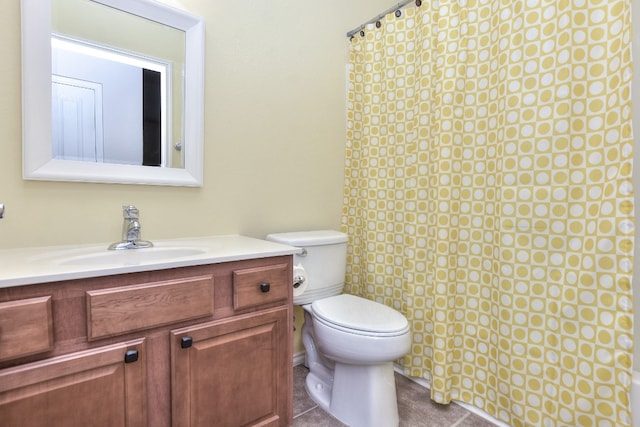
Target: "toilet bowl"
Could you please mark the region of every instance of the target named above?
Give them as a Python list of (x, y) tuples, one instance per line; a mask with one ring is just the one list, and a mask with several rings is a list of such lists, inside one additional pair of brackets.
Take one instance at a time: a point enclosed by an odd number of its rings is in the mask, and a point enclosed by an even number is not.
[(309, 368), (306, 383), (307, 393), (320, 407), (342, 422), (352, 427), (393, 427), (398, 425), (398, 416), (393, 361), (403, 356), (410, 349), (411, 335), (408, 321), (403, 315), (388, 306), (356, 296), (341, 293), (346, 269), (346, 248), (347, 236), (336, 231), (323, 230), (319, 231), (270, 234), (266, 239), (302, 248), (301, 253), (294, 256), (294, 265), (306, 272), (304, 292), (294, 293), (294, 304), (302, 305), (305, 315), (305, 321), (302, 328), (302, 339), (305, 349), (305, 365)]
[[(398, 416), (394, 374), (392, 361), (404, 355), (409, 349), (411, 339), (408, 322), (404, 316), (387, 306), (354, 296), (344, 294), (319, 300), (305, 307), (305, 324), (312, 324), (316, 350), (331, 363), (324, 363), (324, 369), (311, 368), (306, 380), (306, 387), (309, 394), (322, 408), (349, 426), (398, 426)], [(303, 328), (303, 340), (312, 331)]]
[(313, 318), (316, 342), (318, 347), (323, 354), (332, 360), (343, 363), (369, 365), (389, 362), (403, 356), (409, 349), (410, 341), (409, 326), (406, 318), (396, 311), (384, 305), (351, 295), (343, 294), (318, 300), (305, 309), (311, 313)]

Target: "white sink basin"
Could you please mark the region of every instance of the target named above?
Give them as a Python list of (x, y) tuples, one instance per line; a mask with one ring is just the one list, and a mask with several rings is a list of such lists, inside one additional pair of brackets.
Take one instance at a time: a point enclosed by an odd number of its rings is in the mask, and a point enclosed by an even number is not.
[(203, 254), (208, 251), (204, 248), (190, 247), (153, 247), (146, 248), (123, 250), (105, 250), (100, 252), (71, 256), (58, 260), (57, 264), (61, 265), (76, 266), (97, 266), (112, 265), (116, 264), (121, 265), (138, 265), (149, 262), (169, 261), (178, 258), (189, 257)]

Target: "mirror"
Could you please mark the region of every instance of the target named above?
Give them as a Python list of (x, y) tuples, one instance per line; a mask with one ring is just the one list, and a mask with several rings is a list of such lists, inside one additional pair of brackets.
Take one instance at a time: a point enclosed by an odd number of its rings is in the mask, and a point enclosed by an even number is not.
[[(204, 24), (200, 18), (155, 2), (143, 0), (22, 0), (23, 96), (23, 175), (24, 179), (192, 186), (202, 186), (204, 75)], [(125, 101), (105, 75), (116, 75), (120, 72), (135, 76), (130, 83), (139, 86), (118, 89), (128, 94)], [(130, 82), (124, 78), (115, 78), (117, 82)]]

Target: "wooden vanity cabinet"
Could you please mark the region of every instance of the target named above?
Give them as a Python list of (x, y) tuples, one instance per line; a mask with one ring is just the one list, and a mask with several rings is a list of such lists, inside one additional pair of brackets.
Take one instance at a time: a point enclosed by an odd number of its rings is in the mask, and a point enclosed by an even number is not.
[(172, 398), (172, 427), (187, 427), (288, 426), (292, 420), (288, 415), (291, 411), (292, 397), (290, 384), (292, 368), (290, 336), (292, 332), (290, 304), (281, 305), (289, 300), (289, 293), (291, 289), (289, 265), (285, 263), (251, 268), (235, 269), (233, 275), (233, 298), (235, 310), (258, 308), (278, 302), (280, 306), (178, 329), (171, 331), (171, 347), (172, 395), (180, 398)]
[[(0, 381), (0, 424), (5, 427), (33, 425), (70, 426), (143, 426), (158, 427), (181, 426), (287, 426), (292, 424), (292, 256), (277, 256), (215, 264), (23, 286), (0, 288), (0, 312), (5, 325), (13, 325), (10, 335), (0, 332)], [(14, 326), (30, 317), (36, 319), (23, 330)]]

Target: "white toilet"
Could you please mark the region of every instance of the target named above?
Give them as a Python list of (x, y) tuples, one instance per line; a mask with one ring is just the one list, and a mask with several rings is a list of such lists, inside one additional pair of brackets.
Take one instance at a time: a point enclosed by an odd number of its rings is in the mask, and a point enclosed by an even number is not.
[(298, 289), (294, 289), (294, 304), (302, 306), (306, 315), (302, 331), (302, 339), (306, 351), (305, 362), (310, 371), (306, 379), (307, 392), (319, 406), (342, 422), (352, 427), (394, 427), (398, 425), (398, 416), (393, 361), (403, 356), (410, 348), (411, 338), (408, 320), (403, 315), (389, 307), (366, 299), (341, 293), (345, 280), (347, 235), (336, 231), (323, 230), (316, 231), (269, 234), (267, 240), (302, 248), (302, 253), (294, 256), (294, 276), (304, 271), (307, 280)]

